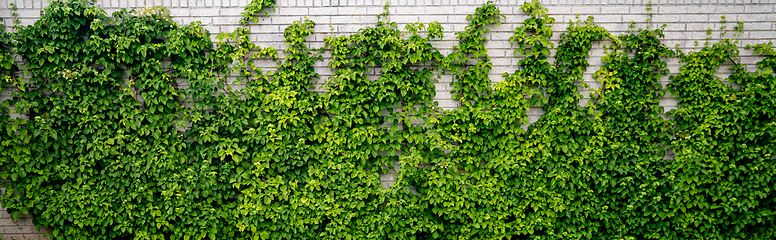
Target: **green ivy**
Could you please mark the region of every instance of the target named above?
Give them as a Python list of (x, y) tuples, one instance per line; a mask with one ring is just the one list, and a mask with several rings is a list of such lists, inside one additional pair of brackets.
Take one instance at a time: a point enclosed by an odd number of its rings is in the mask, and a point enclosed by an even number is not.
[[(554, 20), (537, 0), (523, 4), (520, 9), (528, 15), (509, 40), (514, 44), (519, 68), (494, 85), (489, 77), (492, 68), (485, 44), (489, 26), (500, 24), (503, 16), (491, 1), (476, 9), (464, 31), (456, 34), (458, 43), (447, 57), (431, 44), (443, 37), (440, 23), (408, 23), (402, 32), (389, 18), (387, 4), (376, 25), (346, 36), (328, 36), (322, 48), (311, 48), (304, 39), (313, 34), (315, 23), (307, 18), (284, 29), (286, 47), (279, 61), (277, 50), (252, 44), (246, 26), (217, 36), (216, 44), (198, 22), (178, 26), (163, 7), (118, 11), (110, 16), (87, 0), (52, 1), (33, 26), (14, 26), (14, 31), (0, 34), (0, 76), (4, 92), (13, 96), (0, 107), (0, 185), (6, 188), (0, 202), (15, 219), (21, 214), (32, 214), (36, 225), (52, 228), (51, 239), (648, 239), (771, 239), (776, 233), (774, 181), (776, 53), (771, 43), (748, 46), (764, 57), (755, 73), (740, 63), (736, 39), (743, 28), (739, 25), (731, 38), (707, 44), (698, 52), (678, 53), (682, 66), (667, 88), (681, 105), (666, 116), (658, 101), (666, 94), (659, 80), (668, 74), (666, 60), (678, 55), (660, 42), (665, 28), (632, 29), (616, 37), (590, 19), (570, 21), (552, 59)], [(608, 44), (603, 64), (593, 75), (601, 87), (592, 91), (589, 103), (581, 107), (579, 87), (590, 87), (582, 81), (591, 48), (599, 40)], [(434, 100), (436, 79), (452, 73), (451, 91), (461, 107), (443, 111)], [(252, 1), (243, 14), (242, 25), (256, 20), (275, 1)], [(315, 66), (327, 51), (332, 55), (328, 65), (334, 73), (319, 86)], [(730, 85), (715, 75), (719, 66), (732, 62)], [(527, 111), (532, 105), (546, 111), (537, 122), (528, 125)], [(394, 173), (397, 180), (388, 189), (381, 186), (379, 174)], [(277, 71), (263, 71), (256, 61), (277, 61)], [(676, 159), (664, 159), (666, 150), (674, 150)]]
[[(773, 238), (776, 233), (771, 230), (775, 223), (774, 200), (774, 153), (776, 146), (774, 115), (776, 111), (774, 96), (776, 92), (776, 80), (772, 72), (776, 55), (770, 43), (753, 46), (756, 52), (766, 57), (756, 65), (761, 69), (754, 73), (747, 72), (745, 65), (740, 63), (736, 37), (741, 32), (737, 32), (732, 39), (725, 39), (712, 45), (706, 44), (700, 51), (679, 55), (683, 64), (678, 75), (672, 76), (669, 89), (683, 107), (671, 112), (675, 121), (675, 137), (670, 145), (676, 154), (676, 160), (668, 163), (668, 171), (665, 177), (673, 189), (667, 200), (672, 226), (668, 229), (679, 238), (707, 238), (718, 236), (724, 238), (751, 238), (758, 239)], [(731, 63), (732, 74), (728, 77), (728, 81), (741, 87), (736, 88), (724, 83), (715, 74), (723, 63)]]
[(274, 6), (277, 0), (251, 0), (249, 4), (244, 8), (244, 12), (240, 14), (244, 17), (240, 21), (241, 24), (246, 25), (252, 22), (256, 22), (259, 16), (263, 15), (265, 17), (269, 15), (267, 8), (271, 8), (274, 12)]

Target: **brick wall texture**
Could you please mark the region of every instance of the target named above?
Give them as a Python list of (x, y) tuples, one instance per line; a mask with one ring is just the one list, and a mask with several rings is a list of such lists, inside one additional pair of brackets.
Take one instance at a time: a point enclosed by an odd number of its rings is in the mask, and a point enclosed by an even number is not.
[[(742, 48), (748, 44), (776, 41), (776, 0), (653, 0), (651, 13), (655, 26), (666, 24), (664, 43), (670, 47), (679, 46), (686, 52), (696, 48), (696, 40), (702, 46), (707, 37), (706, 30), (712, 28), (712, 42), (719, 38), (720, 21), (723, 14), (728, 21), (726, 29), (732, 29), (738, 20), (744, 23), (745, 32), (740, 37), (742, 62), (752, 67), (760, 58)], [(373, 26), (377, 21), (376, 15), (382, 12), (385, 2), (381, 0), (279, 0), (275, 5), (276, 11), (249, 26), (252, 40), (262, 47), (273, 46), (279, 50), (284, 49), (282, 31), (294, 21), (302, 20), (306, 17), (316, 22), (315, 34), (307, 38), (312, 47), (321, 47), (326, 36), (351, 34), (366, 26)], [(606, 28), (615, 35), (625, 33), (632, 21), (637, 28), (646, 28), (648, 0), (541, 0), (551, 17), (557, 19), (552, 29), (556, 32), (552, 40), (557, 43), (560, 34), (564, 32), (570, 20), (585, 19), (589, 16), (595, 17), (594, 22)], [(230, 32), (239, 27), (240, 13), (250, 0), (98, 0), (95, 2), (109, 12), (122, 8), (139, 8), (159, 5), (168, 7), (174, 20), (180, 24), (198, 21), (214, 36), (220, 32)], [(455, 44), (455, 32), (463, 31), (468, 22), (465, 16), (474, 13), (476, 7), (480, 6), (487, 0), (389, 0), (390, 20), (398, 23), (400, 30), (406, 23), (439, 21), (444, 28), (444, 39), (432, 43), (446, 55)], [(506, 18), (500, 26), (491, 26), (487, 46), (493, 65), (491, 80), (496, 83), (502, 80), (501, 73), (514, 72), (519, 58), (513, 55), (514, 47), (508, 40), (514, 30), (527, 16), (518, 9), (524, 0), (494, 0)], [(12, 12), (9, 7), (12, 2), (16, 4), (19, 17), (23, 25), (33, 24), (47, 4), (46, 0), (0, 0), (0, 16), (9, 26)], [(13, 222), (5, 211), (0, 210), (0, 236), (4, 239), (37, 239), (45, 230), (37, 233), (29, 215)], [(458, 103), (451, 99), (450, 84), (452, 76), (444, 74), (436, 85), (436, 99), (441, 107), (450, 109), (458, 107)], [(583, 79), (592, 88), (599, 87), (591, 77), (601, 64), (601, 58), (604, 54), (603, 46), (608, 42), (598, 42), (594, 47), (589, 58), (590, 66)], [(328, 58), (317, 63), (317, 70), (322, 76), (319, 82), (323, 82), (332, 72), (327, 68)], [(668, 94), (661, 102), (666, 111), (677, 107), (677, 101)], [(667, 59), (671, 74), (677, 74), (679, 66), (678, 59)], [(541, 109), (533, 108), (529, 110), (530, 122), (536, 121), (542, 114)], [(393, 174), (380, 176), (385, 187), (393, 182)], [(724, 65), (718, 74), (723, 78), (730, 73)], [(274, 62), (267, 61), (264, 67), (269, 71), (275, 67)], [(661, 83), (665, 85), (670, 81), (665, 76)], [(591, 90), (583, 89), (583, 97)], [(583, 100), (579, 103), (583, 105), (588, 101)], [(8, 96), (0, 96), (1, 101)]]

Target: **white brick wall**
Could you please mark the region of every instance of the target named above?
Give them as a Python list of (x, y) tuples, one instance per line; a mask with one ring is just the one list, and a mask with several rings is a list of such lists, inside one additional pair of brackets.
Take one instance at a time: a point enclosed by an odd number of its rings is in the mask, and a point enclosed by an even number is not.
[[(678, 44), (686, 52), (694, 49), (695, 41), (704, 42), (707, 28), (712, 28), (714, 40), (718, 40), (721, 16), (726, 15), (728, 29), (732, 29), (737, 21), (744, 21), (745, 32), (741, 37), (742, 61), (752, 67), (761, 57), (748, 57), (753, 53), (742, 48), (748, 44), (776, 41), (776, 0), (653, 0), (652, 5), (653, 21), (656, 27), (667, 23), (664, 43), (671, 48)], [(294, 21), (302, 20), (305, 16), (316, 22), (315, 35), (308, 38), (312, 46), (320, 47), (324, 38), (330, 35), (352, 34), (362, 27), (371, 26), (377, 22), (375, 15), (382, 12), (383, 0), (278, 0), (275, 13), (250, 25), (252, 33), (251, 39), (263, 47), (273, 46), (281, 51), (284, 47), (282, 33), (284, 29)], [(565, 31), (569, 20), (575, 20), (578, 13), (581, 20), (593, 15), (595, 21), (616, 35), (624, 33), (632, 20), (638, 28), (644, 28), (647, 17), (647, 0), (542, 0), (550, 15), (556, 19), (554, 40), (557, 46), (559, 35)], [(162, 5), (170, 8), (174, 20), (181, 24), (199, 21), (214, 36), (219, 32), (232, 31), (239, 26), (240, 13), (249, 0), (96, 0), (98, 4), (110, 12), (120, 8), (137, 8), (147, 6)], [(445, 29), (443, 40), (431, 42), (446, 55), (455, 44), (455, 32), (462, 31), (467, 24), (466, 15), (474, 13), (475, 8), (483, 4), (486, 0), (390, 0), (390, 20), (397, 22), (402, 30), (406, 23), (439, 21)], [(493, 26), (486, 46), (494, 64), (491, 77), (494, 83), (502, 80), (501, 73), (515, 71), (518, 58), (511, 55), (514, 49), (508, 40), (513, 31), (526, 16), (518, 9), (524, 0), (497, 0), (494, 1), (506, 18), (501, 26)], [(39, 11), (47, 4), (45, 0), (0, 0), (0, 15), (9, 26), (11, 11), (8, 7), (10, 2), (16, 3), (22, 24), (32, 24), (40, 15)], [(435, 84), (438, 92), (436, 98), (440, 107), (453, 108), (459, 104), (451, 99), (450, 86), (451, 76), (442, 76), (440, 82)], [(591, 77), (601, 64), (602, 46), (609, 43), (599, 42), (591, 49), (590, 66), (583, 79), (594, 88), (599, 87)], [(6, 231), (14, 231), (15, 226), (7, 226), (5, 211), (0, 211), (0, 235)], [(317, 63), (318, 71), (322, 76), (321, 82), (331, 74), (326, 60)], [(659, 103), (667, 110), (676, 108), (677, 101), (668, 96)], [(528, 113), (531, 122), (536, 121), (542, 114), (541, 109), (531, 108)], [(677, 59), (669, 59), (668, 64), (671, 74), (675, 74), (679, 67)], [(393, 181), (390, 175), (380, 177), (386, 187)], [(723, 77), (730, 73), (724, 65), (718, 74)], [(274, 68), (273, 61), (261, 61), (265, 67)], [(583, 96), (587, 97), (589, 90), (582, 88)], [(661, 79), (664, 85), (668, 83), (668, 77)], [(0, 100), (8, 97), (0, 95)]]

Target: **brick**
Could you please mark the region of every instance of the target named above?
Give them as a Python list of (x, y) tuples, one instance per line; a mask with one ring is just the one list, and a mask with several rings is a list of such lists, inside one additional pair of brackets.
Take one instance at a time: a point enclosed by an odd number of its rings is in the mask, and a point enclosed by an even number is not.
[[(595, 22), (601, 23), (604, 22), (612, 22), (617, 23), (622, 22), (623, 18), (623, 16), (621, 15), (601, 15), (599, 16), (595, 16)], [(629, 16), (627, 17), (631, 17), (633, 16)]]
[(469, 23), (469, 20), (466, 19), (466, 15), (449, 15), (448, 18), (448, 23)]
[(738, 20), (736, 21), (751, 22), (764, 21), (768, 21), (768, 19), (769, 15), (774, 15), (772, 14), (737, 14), (735, 15), (728, 15), (727, 17), (730, 23), (734, 19)]
[(714, 13), (715, 13), (719, 15), (730, 13), (743, 13), (744, 11), (744, 6), (738, 5), (723, 5), (721, 6), (716, 6), (715, 9)]
[(446, 109), (451, 109), (460, 107), (459, 106), (459, 101), (453, 100), (435, 100), (435, 102), (437, 102), (439, 107)]
[(36, 21), (36, 19), (19, 19), (20, 21), (20, 25), (23, 26), (34, 25), (34, 24)]
[(332, 24), (343, 23), (358, 23), (360, 22), (359, 18), (351, 16), (332, 16), (331, 18), (331, 22)]
[(704, 32), (709, 28), (711, 28), (713, 30), (717, 29), (713, 24), (707, 23), (693, 23), (689, 24), (686, 24), (686, 30), (689, 31), (704, 31)]
[(355, 33), (359, 30), (365, 27), (367, 27), (366, 26), (358, 24), (348, 24), (344, 25), (341, 25), (337, 27), (337, 33), (345, 34), (347, 35)]
[(509, 28), (513, 29), (518, 26), (522, 25), (522, 22), (527, 19), (528, 19), (528, 15), (518, 14), (508, 14), (510, 15), (506, 15), (506, 20), (502, 20), (502, 25), (508, 25), (512, 26)]
[(491, 32), (513, 32), (515, 28), (510, 26), (506, 24), (497, 25), (499, 24), (492, 24), (487, 26), (486, 27), (486, 28), (491, 30)]
[(360, 23), (363, 24), (367, 24), (368, 26), (372, 26), (377, 23), (377, 17), (373, 15), (366, 15), (364, 16), (360, 16), (359, 19)]
[(669, 23), (680, 22), (680, 18), (678, 15), (670, 14), (656, 14), (652, 16), (652, 21), (655, 23)]
[(659, 102), (659, 106), (668, 107), (673, 107), (678, 106), (678, 100), (677, 100), (674, 98), (661, 98)]
[(233, 8), (229, 7), (231, 8), (219, 8), (219, 15), (222, 16), (241, 16), (242, 12), (244, 12), (244, 9), (242, 8)]
[(387, 174), (379, 174), (381, 183), (382, 182), (394, 182), (396, 180), (396, 176), (395, 173), (390, 173), (390, 172)]
[(193, 8), (191, 9), (190, 10), (190, 15), (188, 16), (194, 16), (198, 17), (205, 16), (218, 16), (219, 12), (220, 11), (213, 11), (212, 9), (200, 8)]
[(716, 10), (715, 6), (714, 5), (706, 4), (693, 4), (687, 6), (688, 13), (699, 14), (714, 14)]
[(454, 11), (456, 15), (464, 15), (474, 14), (476, 11), (476, 7), (472, 6), (457, 6)]
[[(426, 12), (427, 8), (425, 7), (411, 6), (413, 7), (391, 7), (389, 8), (390, 14), (403, 15), (419, 15), (430, 14)], [(429, 12), (434, 12), (433, 8), (428, 8)], [(434, 13), (429, 13), (432, 14)]]
[(219, 25), (223, 25), (238, 24), (242, 18), (243, 17), (214, 17), (213, 19), (212, 17), (213, 24)]
[(666, 25), (665, 31), (684, 31), (687, 29), (685, 24), (677, 23), (670, 23)]
[(274, 16), (268, 19), (273, 23), (271, 24), (278, 24), (289, 25), (293, 23), (295, 21), (299, 21), (303, 20), (303, 17), (299, 16)]
[(657, 9), (653, 8), (653, 10), (658, 10), (654, 13), (661, 14), (683, 14), (688, 12), (686, 11), (688, 11), (686, 6), (658, 6)]
[(609, 31), (610, 32), (624, 32), (628, 30), (629, 24), (630, 23), (604, 23), (600, 24), (597, 24), (602, 27), (603, 27)]
[(428, 23), (436, 21), (441, 23), (442, 22), (446, 22), (447, 20), (447, 16), (441, 15), (420, 15), (418, 21), (424, 23)]
[(341, 8), (337, 8), (337, 13), (339, 16), (348, 15), (365, 15), (366, 13), (366, 9), (362, 7), (339, 7)]
[[(234, 25), (232, 26), (217, 26), (220, 32), (230, 32), (230, 33), (235, 31), (238, 27), (242, 27), (238, 25)], [(211, 31), (211, 34), (215, 33), (219, 33), (217, 32)]]
[(285, 39), (282, 32), (278, 32), (280, 33), (270, 33), (258, 35), (257, 40), (263, 42), (273, 42), (277, 41), (281, 42), (285, 40)]
[(445, 15), (451, 15), (455, 13), (455, 7), (453, 6), (438, 6), (440, 7), (426, 8), (427, 12), (421, 14), (435, 14), (440, 15), (438, 14)]
[(529, 114), (528, 119), (529, 117), (528, 123), (531, 124), (536, 122), (542, 117), (540, 116), (530, 116)]
[(367, 7), (366, 10), (366, 14), (371, 15), (377, 15), (383, 13), (384, 9), (381, 7)]
[(673, 39), (682, 40), (689, 39), (692, 37), (692, 33), (682, 31), (680, 32), (665, 32), (665, 39)]
[(687, 15), (682, 15), (680, 18), (680, 22), (684, 23), (693, 22), (708, 22), (709, 20), (709, 16), (704, 14), (685, 14)]
[[(563, 6), (547, 6), (548, 12), (548, 13), (552, 15), (569, 14), (573, 14), (574, 12), (572, 8), (573, 7)], [(521, 12), (523, 11), (519, 11), (523, 14), (526, 14)]]
[(335, 7), (323, 7), (319, 8), (311, 9), (309, 11), (309, 15), (314, 15), (312, 16), (319, 15), (333, 15), (331, 16), (337, 15), (337, 8)]
[(169, 8), (171, 17), (175, 18), (180, 17), (186, 17), (190, 16), (190, 10), (187, 8)]
[(601, 13), (601, 8), (597, 7), (592, 7), (582, 6), (580, 7), (573, 7), (573, 13), (577, 13), (589, 15), (592, 14), (596, 14)]
[(773, 40), (774, 39), (776, 39), (776, 32), (772, 31), (759, 31), (755, 32), (751, 31), (747, 32), (745, 29), (744, 35), (741, 36), (741, 39), (749, 39), (753, 41), (752, 45), (753, 44), (758, 43), (766, 43)]
[(283, 31), (278, 25), (254, 25), (249, 27), (250, 30), (252, 34), (263, 33), (279, 33)]
[(773, 14), (774, 10), (774, 6), (772, 5), (749, 5), (745, 6), (745, 13), (769, 13)]
[(17, 13), (20, 19), (23, 18), (40, 18), (40, 13), (41, 15), (40, 9), (19, 9), (18, 8)]
[(389, 20), (399, 23), (413, 23), (418, 22), (418, 16), (390, 16)]
[(607, 6), (601, 8), (601, 13), (606, 14), (626, 14), (630, 13), (630, 11), (631, 7), (610, 6), (609, 6)]
[(439, 91), (442, 89), (434, 89), (437, 91), (435, 96), (434, 99), (441, 100), (451, 100), (452, 98), (452, 94), (448, 91)]

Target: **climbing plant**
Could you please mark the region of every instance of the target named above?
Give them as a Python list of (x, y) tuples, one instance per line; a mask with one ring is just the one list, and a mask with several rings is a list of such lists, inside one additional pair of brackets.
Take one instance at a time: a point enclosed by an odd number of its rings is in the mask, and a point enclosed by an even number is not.
[[(216, 44), (198, 22), (177, 25), (164, 7), (117, 11), (110, 16), (87, 0), (52, 1), (35, 24), (0, 33), (0, 76), (4, 93), (12, 96), (0, 106), (0, 183), (4, 189), (0, 202), (15, 219), (21, 214), (32, 214), (36, 225), (51, 228), (51, 239), (611, 239), (774, 238), (774, 228), (774, 136), (776, 52), (771, 43), (748, 46), (764, 58), (752, 73), (740, 62), (737, 39), (743, 28), (738, 25), (731, 37), (705, 45), (698, 52), (678, 53), (682, 66), (667, 88), (679, 102), (679, 108), (666, 113), (659, 103), (666, 93), (659, 80), (669, 74), (666, 61), (678, 54), (661, 43), (664, 27), (635, 29), (616, 37), (590, 19), (571, 21), (557, 43), (551, 41), (555, 20), (537, 0), (524, 3), (519, 9), (528, 15), (509, 39), (514, 45), (519, 68), (494, 84), (486, 43), (489, 29), (505, 18), (493, 2), (485, 3), (467, 18), (469, 25), (455, 36), (458, 44), (445, 56), (433, 44), (444, 36), (441, 23), (409, 23), (401, 31), (385, 7), (376, 24), (345, 36), (327, 36), (321, 48), (310, 47), (305, 39), (315, 34), (315, 22), (306, 18), (285, 28), (283, 52), (251, 43), (247, 26), (216, 35)], [(592, 74), (600, 88), (592, 89), (588, 104), (581, 104), (580, 88), (591, 88), (582, 79), (589, 66), (589, 53), (596, 42), (607, 44), (603, 65)], [(434, 101), (436, 80), (443, 74), (452, 74), (451, 92), (460, 107), (441, 110)], [(245, 26), (266, 15), (275, 1), (251, 1), (240, 22)], [(331, 76), (322, 80), (315, 67), (328, 51)], [(546, 111), (536, 123), (528, 123), (527, 110), (533, 106)], [(729, 63), (733, 73), (724, 82), (715, 71)], [(396, 174), (392, 186), (382, 186), (379, 174)], [(276, 63), (275, 71), (265, 71), (258, 62)], [(675, 159), (666, 158), (666, 150), (675, 152)]]
[[(719, 236), (725, 238), (771, 238), (775, 235), (769, 228), (774, 225), (773, 199), (774, 173), (774, 151), (776, 147), (774, 136), (774, 87), (776, 83), (772, 72), (775, 53), (771, 43), (749, 46), (766, 58), (756, 64), (761, 69), (753, 73), (747, 72), (745, 64), (740, 63), (737, 38), (743, 29), (739, 25), (731, 38), (725, 38), (719, 42), (705, 45), (699, 51), (680, 55), (680, 59), (684, 64), (680, 69), (680, 73), (672, 77), (669, 89), (677, 98), (682, 107), (672, 112), (675, 122), (675, 137), (670, 145), (676, 153), (676, 159), (668, 164), (666, 179), (673, 188), (672, 194), (666, 199), (672, 222), (670, 232), (678, 238), (706, 238)], [(715, 74), (724, 63), (730, 63), (732, 74), (726, 79), (737, 88), (725, 83)]]
[(277, 0), (251, 0), (248, 5), (244, 8), (244, 12), (240, 14), (244, 17), (240, 21), (240, 23), (246, 25), (251, 22), (256, 22), (262, 14), (265, 17), (269, 15), (268, 7), (274, 11), (274, 6)]

